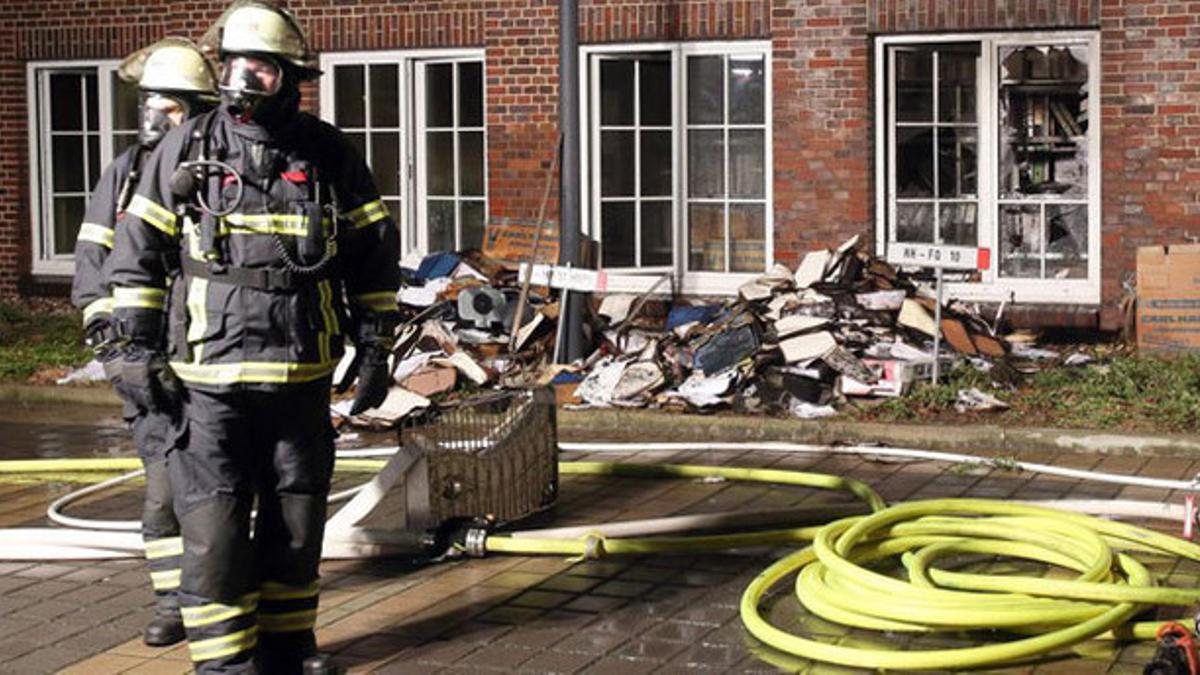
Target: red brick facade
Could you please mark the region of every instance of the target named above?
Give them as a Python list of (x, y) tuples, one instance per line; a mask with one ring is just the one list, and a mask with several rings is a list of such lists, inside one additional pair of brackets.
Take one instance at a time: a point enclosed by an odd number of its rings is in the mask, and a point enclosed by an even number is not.
[[(835, 244), (853, 234), (874, 235), (873, 35), (900, 32), (972, 31), (1061, 27), (1101, 29), (1101, 125), (1103, 155), (1102, 270), (1105, 323), (1111, 326), (1123, 279), (1132, 272), (1135, 246), (1179, 242), (1200, 235), (1200, 3), (1145, 0), (967, 0), (952, 3), (927, 0), (580, 0), (580, 42), (587, 43), (721, 39), (769, 39), (773, 45), (774, 226), (776, 258), (792, 265), (810, 248)], [(557, 101), (557, 2), (546, 0), (290, 0), (318, 50), (330, 51), (473, 46), (486, 48), (489, 202), (491, 218), (531, 218), (537, 209), (544, 172), (553, 155)], [(26, 61), (34, 60), (118, 57), (168, 32), (196, 35), (224, 8), (224, 0), (161, 3), (157, 0), (8, 0), (0, 15), (0, 294), (53, 292), (57, 285), (30, 277)], [(315, 89), (309, 89), (308, 106), (316, 108)]]

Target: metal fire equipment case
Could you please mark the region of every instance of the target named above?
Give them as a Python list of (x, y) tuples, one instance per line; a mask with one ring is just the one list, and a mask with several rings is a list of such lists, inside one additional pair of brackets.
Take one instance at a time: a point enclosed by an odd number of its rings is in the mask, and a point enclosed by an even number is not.
[(457, 522), (484, 518), (497, 525), (527, 517), (552, 505), (558, 492), (557, 443), (554, 393), (549, 387), (532, 390), (502, 392), (466, 401), (444, 411), (431, 423), (401, 430), (399, 452), (352, 503), (343, 508), (329, 524), (352, 527), (376, 541), (399, 543), (398, 536), (423, 536)]

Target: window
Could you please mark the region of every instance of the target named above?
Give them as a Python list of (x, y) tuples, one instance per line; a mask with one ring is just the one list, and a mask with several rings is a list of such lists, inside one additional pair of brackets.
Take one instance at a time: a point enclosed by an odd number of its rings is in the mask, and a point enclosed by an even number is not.
[(731, 292), (747, 277), (763, 272), (772, 258), (770, 183), (770, 45), (756, 42), (610, 46), (585, 47), (583, 116), (586, 132), (583, 170), (585, 227), (599, 243), (601, 265), (611, 271), (653, 275), (672, 272), (689, 292)]
[(965, 298), (1035, 302), (1099, 302), (1099, 128), (1089, 122), (1089, 109), (1098, 109), (1099, 45), (1096, 33), (1053, 32), (941, 36), (891, 36), (879, 38), (876, 51), (877, 83), (877, 166), (878, 170), (877, 229), (880, 254), (890, 242), (922, 242), (984, 247), (993, 251), (988, 268), (969, 283), (953, 284), (950, 293)]
[(34, 274), (73, 275), (72, 252), (90, 194), (102, 171), (115, 155), (137, 139), (137, 89), (119, 79), (115, 73), (116, 62), (46, 62), (29, 64), (27, 72), (31, 115), (30, 132), (30, 185), (34, 260)]
[(345, 131), (370, 166), (380, 193), (401, 230), (402, 253), (478, 248), (482, 243), (487, 211), (486, 141), (483, 55), (481, 51), (416, 51), (323, 54), (320, 63), (327, 74), (321, 81), (321, 116)]

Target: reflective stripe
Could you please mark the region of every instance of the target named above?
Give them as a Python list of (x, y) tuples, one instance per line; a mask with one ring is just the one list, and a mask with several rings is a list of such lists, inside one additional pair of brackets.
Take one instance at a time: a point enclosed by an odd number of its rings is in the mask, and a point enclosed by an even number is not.
[(308, 609), (299, 611), (276, 614), (270, 614), (260, 613), (258, 619), (259, 625), (264, 632), (284, 632), (310, 630), (315, 626), (317, 615), (317, 609)]
[(396, 292), (392, 291), (381, 291), (351, 296), (350, 300), (354, 304), (370, 310), (382, 312), (389, 312), (398, 311), (398, 306), (396, 298)]
[(333, 372), (337, 364), (336, 359), (324, 362), (314, 363), (244, 362), (199, 364), (173, 361), (170, 365), (176, 374), (183, 380), (194, 383), (218, 385), (240, 383), (298, 383), (316, 380)]
[[(300, 236), (307, 236), (308, 232), (307, 228), (308, 216), (300, 214), (255, 214), (251, 215), (236, 213), (221, 218), (221, 225), (224, 232), (239, 234), (278, 234)], [(328, 225), (327, 220), (322, 220), (324, 224)]]
[(104, 298), (100, 298), (88, 304), (83, 311), (83, 323), (85, 327), (94, 319), (101, 314), (111, 314), (114, 308), (114, 300), (109, 296)]
[(173, 238), (179, 233), (176, 224), (176, 215), (164, 207), (140, 195), (135, 195), (125, 211), (139, 218)]
[(206, 305), (209, 285), (207, 279), (196, 277), (188, 278), (187, 298), (186, 303), (189, 319), (186, 338), (189, 345), (197, 343), (193, 350), (193, 361), (197, 363), (201, 362), (203, 347), (203, 338), (208, 328), (208, 321)]
[(195, 607), (181, 607), (180, 610), (184, 625), (189, 628), (201, 627), (240, 616), (251, 614), (257, 609), (259, 594), (255, 592), (247, 594), (238, 599), (238, 604), (232, 605), (227, 605), (220, 603), (212, 603)]
[(197, 641), (189, 641), (189, 650), (193, 661), (197, 662), (215, 659), (251, 649), (257, 645), (258, 627), (253, 625), (252, 627), (221, 637)]
[(173, 590), (180, 586), (181, 578), (181, 569), (172, 569), (163, 571), (151, 572), (150, 575), (153, 589), (157, 591)]
[(331, 335), (337, 334), (338, 330), (337, 320), (332, 307), (332, 288), (328, 279), (318, 282), (319, 303), (325, 329), (318, 333), (318, 347), (319, 357), (322, 362), (332, 361), (331, 350)]
[(81, 226), (78, 236), (78, 241), (85, 241), (95, 243), (110, 249), (113, 248), (115, 233), (113, 229), (94, 223), (84, 222)]
[(350, 221), (355, 229), (359, 229), (370, 225), (390, 217), (389, 211), (382, 200), (376, 200), (364, 204), (344, 214), (344, 217)]
[(309, 598), (319, 595), (320, 589), (319, 581), (314, 581), (304, 587), (292, 586), (268, 581), (261, 584), (260, 588), (262, 600), (283, 600)]
[(165, 298), (165, 289), (138, 287), (115, 287), (113, 291), (114, 309), (121, 308), (130, 308), (163, 309)]
[(146, 559), (152, 560), (182, 555), (183, 551), (183, 541), (181, 537), (172, 537), (144, 542)]

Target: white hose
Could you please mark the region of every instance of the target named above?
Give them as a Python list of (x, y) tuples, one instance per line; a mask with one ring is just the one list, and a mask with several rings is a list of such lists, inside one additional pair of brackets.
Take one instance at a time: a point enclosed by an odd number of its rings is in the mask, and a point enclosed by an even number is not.
[(1007, 458), (994, 458), (965, 454), (902, 448), (867, 446), (844, 446), (812, 445), (783, 442), (761, 441), (763, 442), (714, 443), (559, 443), (560, 450), (582, 452), (632, 453), (651, 451), (740, 451), (757, 450), (825, 454), (837, 454), (897, 458), (965, 464), (1058, 476), (1089, 481), (1171, 490), (1200, 491), (1200, 476), (1188, 481), (1104, 473), (1014, 460)]

